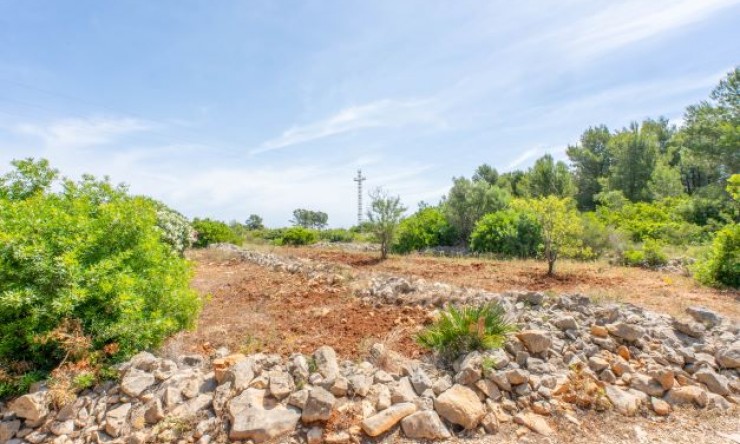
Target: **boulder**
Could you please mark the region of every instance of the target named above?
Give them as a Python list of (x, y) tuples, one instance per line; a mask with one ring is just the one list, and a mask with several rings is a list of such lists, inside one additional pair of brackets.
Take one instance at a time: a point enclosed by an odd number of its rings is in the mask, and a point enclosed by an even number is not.
[(389, 430), (400, 421), (417, 410), (417, 406), (413, 403), (404, 402), (394, 405), (370, 417), (363, 420), (361, 424), (362, 430), (367, 434), (372, 437), (378, 436), (383, 433)]
[(16, 419), (14, 420), (4, 421), (0, 421), (0, 442), (4, 443), (12, 439), (19, 430), (21, 425), (21, 421)]
[(694, 374), (694, 378), (698, 381), (706, 385), (708, 389), (712, 392), (722, 396), (728, 396), (731, 392), (728, 378), (713, 371), (708, 369), (704, 369)]
[(432, 410), (427, 410), (414, 413), (404, 418), (401, 422), (401, 426), (404, 433), (407, 438), (414, 439), (435, 440), (440, 439), (447, 439), (452, 436), (436, 412)]
[(673, 325), (676, 330), (684, 334), (694, 338), (701, 338), (704, 336), (706, 329), (704, 325), (700, 323), (691, 321), (687, 322), (676, 320), (674, 320)]
[(317, 421), (327, 421), (330, 417), (336, 401), (335, 397), (331, 393), (320, 387), (313, 387), (310, 391), (302, 413), (301, 420), (305, 423), (309, 423)]
[(412, 402), (418, 397), (408, 377), (402, 377), (398, 382), (391, 390), (391, 402), (394, 404), (401, 403)]
[(224, 377), (228, 369), (237, 363), (248, 358), (243, 354), (239, 353), (237, 354), (232, 354), (225, 357), (219, 358), (214, 359), (212, 364), (216, 379), (219, 384), (223, 383), (225, 378)]
[(433, 384), (431, 380), (424, 370), (417, 366), (414, 367), (409, 376), (411, 384), (418, 395), (420, 395), (430, 388), (432, 388)]
[(314, 352), (314, 358), (318, 372), (327, 380), (332, 380), (339, 375), (339, 367), (337, 362), (336, 353), (333, 348), (326, 346), (322, 346)]
[(245, 358), (241, 359), (229, 368), (224, 370), (219, 383), (231, 382), (232, 388), (238, 392), (245, 390), (253, 380), (255, 376), (253, 359)]
[(606, 326), (609, 333), (614, 336), (623, 339), (627, 341), (635, 341), (640, 338), (644, 334), (644, 330), (640, 327), (636, 325), (632, 324), (628, 324), (623, 322), (618, 322), (620, 323), (610, 324)]
[(455, 384), (454, 386), (437, 397), (434, 403), (434, 406), (439, 415), (451, 422), (462, 426), (467, 429), (474, 429), (485, 415), (485, 410), (483, 405), (474, 391), (466, 386)]
[(550, 436), (553, 434), (553, 430), (547, 422), (543, 417), (533, 413), (521, 413), (514, 416), (514, 420), (517, 424), (521, 424), (538, 433), (545, 436)]
[(635, 389), (654, 397), (661, 397), (665, 390), (659, 382), (652, 378), (646, 375), (642, 374), (634, 374), (630, 382), (630, 386)]
[(715, 356), (717, 364), (724, 368), (733, 369), (740, 369), (740, 343), (736, 343), (728, 347), (718, 349)]
[(612, 385), (607, 384), (605, 387), (606, 396), (618, 412), (627, 416), (632, 416), (636, 414), (639, 406), (639, 398), (631, 394)]
[(718, 325), (722, 322), (722, 318), (715, 312), (708, 309), (704, 307), (692, 306), (685, 309), (686, 313), (690, 315), (694, 320), (701, 323), (710, 328), (714, 327)]
[(578, 328), (575, 318), (572, 316), (562, 316), (553, 320), (553, 324), (559, 329), (563, 331), (570, 330), (574, 330)]
[(677, 387), (672, 389), (667, 392), (664, 398), (665, 401), (672, 405), (683, 405), (694, 404), (700, 407), (703, 407), (707, 405), (708, 399), (707, 393), (701, 388), (697, 386), (685, 386), (681, 387)]
[(131, 403), (126, 403), (108, 411), (105, 416), (105, 432), (114, 438), (119, 436), (127, 423), (127, 416), (132, 407)]
[(544, 352), (551, 346), (552, 340), (548, 332), (543, 330), (523, 330), (516, 335), (518, 339), (522, 342), (529, 352), (534, 354)]
[(121, 381), (120, 385), (123, 392), (128, 395), (133, 397), (137, 397), (140, 395), (150, 387), (155, 384), (156, 380), (153, 374), (133, 368), (132, 367), (125, 375)]
[(267, 409), (256, 406), (247, 408), (239, 415), (232, 419), (232, 424), (229, 436), (230, 440), (251, 440), (256, 443), (273, 440), (279, 437), (292, 433), (295, 429), (301, 416), (297, 409), (278, 405), (273, 408)]
[(45, 391), (38, 391), (38, 392), (27, 394), (19, 397), (9, 403), (8, 407), (10, 411), (14, 413), (17, 417), (22, 418), (32, 423), (39, 421), (47, 416), (49, 412), (48, 406), (49, 402), (47, 392)]
[(288, 396), (294, 390), (294, 383), (292, 377), (286, 373), (279, 372), (270, 375), (269, 380), (269, 391), (272, 396), (280, 400)]

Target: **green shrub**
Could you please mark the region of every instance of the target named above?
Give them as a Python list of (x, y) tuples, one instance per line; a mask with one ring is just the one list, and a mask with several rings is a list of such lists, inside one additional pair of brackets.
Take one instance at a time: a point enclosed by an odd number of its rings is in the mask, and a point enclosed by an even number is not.
[(78, 391), (81, 391), (92, 387), (97, 383), (97, 378), (94, 372), (82, 372), (74, 376), (72, 383), (73, 387)]
[(645, 255), (643, 251), (630, 249), (626, 250), (622, 253), (622, 263), (627, 266), (633, 266), (637, 267), (642, 266), (645, 262)]
[(727, 226), (718, 232), (713, 240), (711, 248), (707, 256), (698, 261), (695, 267), (695, 278), (701, 283), (712, 286), (725, 286), (735, 288), (740, 288), (740, 224), (732, 224)]
[(649, 239), (644, 242), (642, 249), (643, 249), (645, 265), (652, 267), (656, 267), (666, 265), (668, 261), (667, 255), (663, 252), (661, 243), (651, 239)]
[(338, 242), (352, 242), (354, 239), (354, 234), (348, 230), (339, 228), (341, 229), (333, 229), (323, 230), (319, 232), (319, 239), (333, 243)]
[(450, 306), (443, 310), (439, 318), (436, 322), (416, 336), (416, 340), (421, 346), (431, 349), (447, 362), (451, 362), (472, 351), (479, 351), (500, 348), (504, 343), (506, 334), (514, 330), (514, 326), (506, 320), (504, 308), (497, 304), (486, 304), (479, 306), (464, 306), (460, 308)]
[(614, 243), (619, 243), (620, 239), (618, 234), (612, 229), (608, 227), (592, 212), (581, 214), (581, 220), (583, 228), (582, 239), (585, 253), (580, 255), (578, 259), (590, 259), (601, 256), (609, 250), (615, 250), (620, 247)]
[(300, 227), (291, 227), (286, 230), (280, 240), (280, 245), (289, 245), (296, 246), (314, 244), (317, 240), (317, 236), (315, 231)]
[(540, 226), (533, 216), (513, 210), (504, 210), (486, 215), (477, 222), (471, 237), (471, 250), (479, 252), (495, 253), (515, 257), (524, 258), (536, 256), (538, 248), (542, 241), (542, 235)]
[(140, 350), (158, 346), (166, 336), (193, 325), (201, 301), (189, 285), (191, 274), (189, 263), (162, 240), (162, 232), (157, 226), (157, 209), (149, 199), (129, 196), (124, 189), (86, 177), (78, 183), (66, 181), (60, 192), (38, 191), (19, 200), (0, 199), (0, 368), (13, 368), (20, 363), (30, 369), (49, 370), (65, 359), (65, 325), (77, 325), (91, 350), (105, 349), (113, 358), (124, 357)]
[(162, 231), (162, 240), (173, 248), (178, 254), (182, 255), (186, 249), (191, 247), (198, 237), (196, 232), (186, 217), (162, 203), (151, 199), (157, 211), (157, 225)]
[(704, 230), (699, 226), (684, 219), (684, 213), (680, 211), (687, 202), (687, 198), (667, 198), (650, 203), (644, 202), (629, 203), (617, 208), (613, 208), (602, 206), (597, 209), (597, 214), (604, 223), (628, 234), (633, 242), (642, 242), (648, 239), (660, 240), (666, 243), (678, 245), (701, 242), (703, 237)]
[(220, 243), (229, 243), (240, 244), (241, 240), (226, 223), (206, 218), (204, 219), (195, 218), (191, 224), (197, 233), (197, 239), (193, 245), (200, 248), (205, 247), (211, 244)]
[(418, 211), (413, 215), (402, 220), (399, 225), (397, 239), (392, 248), (394, 252), (403, 254), (428, 248), (439, 246), (452, 245), (458, 237), (454, 229), (447, 221), (440, 208), (428, 207)]

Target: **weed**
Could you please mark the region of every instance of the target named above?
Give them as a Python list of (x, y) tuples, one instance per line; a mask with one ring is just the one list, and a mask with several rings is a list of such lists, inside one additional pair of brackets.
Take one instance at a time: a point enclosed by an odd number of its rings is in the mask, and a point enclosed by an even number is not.
[(72, 381), (73, 386), (76, 390), (81, 391), (93, 387), (95, 384), (97, 379), (94, 373), (90, 372), (82, 372), (74, 377)]
[(312, 358), (308, 359), (308, 365), (309, 373), (314, 373), (318, 371), (318, 366), (316, 361), (314, 357), (310, 357)]

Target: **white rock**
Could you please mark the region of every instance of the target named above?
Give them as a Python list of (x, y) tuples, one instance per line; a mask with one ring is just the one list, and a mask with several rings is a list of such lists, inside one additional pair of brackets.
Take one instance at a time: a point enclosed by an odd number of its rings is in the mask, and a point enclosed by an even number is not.
[(468, 387), (457, 384), (436, 398), (434, 406), (439, 415), (451, 422), (462, 426), (468, 429), (472, 429), (477, 426), (486, 413), (483, 405), (474, 391)]
[(361, 426), (364, 432), (373, 438), (387, 431), (404, 418), (417, 410), (417, 406), (412, 403), (405, 402), (394, 405), (362, 421)]
[(447, 439), (452, 436), (436, 412), (432, 410), (427, 410), (414, 413), (404, 418), (401, 422), (401, 426), (404, 433), (407, 438), (416, 439), (434, 440), (441, 439)]

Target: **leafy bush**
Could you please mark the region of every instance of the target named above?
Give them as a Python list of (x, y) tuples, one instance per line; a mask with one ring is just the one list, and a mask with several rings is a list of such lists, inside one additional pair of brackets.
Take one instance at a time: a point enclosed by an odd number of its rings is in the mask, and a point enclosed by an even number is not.
[(645, 255), (643, 251), (630, 249), (626, 250), (622, 253), (622, 261), (624, 265), (637, 267), (642, 266), (645, 262)]
[(302, 227), (291, 227), (286, 230), (281, 238), (279, 243), (282, 245), (289, 245), (296, 246), (314, 244), (317, 240), (316, 232)]
[(540, 226), (533, 216), (513, 210), (506, 210), (488, 214), (477, 222), (471, 237), (471, 250), (478, 252), (496, 253), (510, 256), (524, 258), (536, 256), (538, 248), (542, 241), (542, 235)]
[(450, 362), (470, 352), (499, 348), (504, 344), (506, 334), (514, 330), (514, 326), (506, 320), (504, 308), (497, 304), (486, 304), (479, 306), (464, 306), (460, 308), (453, 306), (446, 307), (436, 322), (416, 336), (417, 342), (422, 346), (433, 350), (444, 360)]
[(667, 264), (668, 260), (667, 256), (663, 251), (663, 247), (661, 243), (652, 239), (648, 239), (643, 244), (640, 250), (632, 249), (627, 250), (622, 253), (622, 261), (624, 265), (640, 267), (659, 267)]
[(328, 230), (324, 230), (319, 232), (319, 238), (326, 241), (331, 242), (352, 242), (354, 239), (354, 234), (348, 230), (344, 229), (330, 229)]
[(619, 234), (613, 229), (606, 226), (593, 212), (581, 213), (581, 221), (583, 228), (582, 236), (584, 252), (576, 257), (580, 259), (591, 259), (601, 256), (609, 250), (618, 250), (622, 241)]
[(197, 239), (193, 246), (202, 248), (214, 243), (229, 243), (240, 244), (241, 240), (227, 224), (223, 222), (214, 220), (207, 218), (203, 219), (195, 218), (191, 224), (197, 233)]
[(618, 208), (614, 208), (602, 206), (597, 209), (597, 214), (604, 223), (628, 234), (633, 242), (642, 242), (647, 239), (660, 240), (667, 243), (677, 245), (701, 241), (703, 231), (701, 227), (685, 220), (682, 214), (679, 210), (688, 203), (686, 198), (668, 198), (649, 203), (645, 202), (627, 203)]
[(168, 207), (164, 204), (158, 201), (152, 200), (157, 212), (157, 225), (162, 231), (162, 238), (164, 242), (168, 244), (178, 253), (182, 255), (186, 249), (191, 247), (197, 238), (197, 234), (187, 218), (180, 213)]
[(706, 257), (697, 262), (695, 269), (695, 278), (700, 282), (706, 285), (717, 286), (725, 286), (735, 288), (740, 288), (740, 224), (731, 224), (719, 231), (716, 235), (712, 243), (711, 249)]
[(189, 286), (191, 272), (189, 264), (162, 240), (162, 231), (158, 227), (157, 208), (146, 198), (129, 196), (123, 188), (86, 176), (79, 182), (66, 181), (60, 193), (50, 193), (47, 188), (16, 199), (0, 199), (0, 367), (48, 370), (60, 363), (69, 352), (64, 342), (69, 337), (67, 326), (78, 325), (84, 343), (94, 350), (103, 350), (114, 358), (127, 356), (141, 349), (156, 347), (167, 336), (193, 324), (200, 306), (199, 297)]
[(418, 211), (413, 215), (402, 220), (399, 225), (397, 238), (392, 251), (403, 254), (428, 248), (444, 245), (451, 245), (455, 242), (457, 235), (454, 229), (447, 221), (440, 208), (428, 207)]

